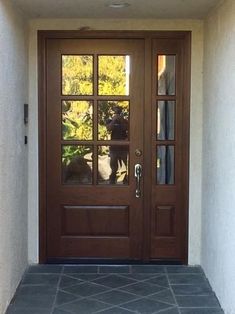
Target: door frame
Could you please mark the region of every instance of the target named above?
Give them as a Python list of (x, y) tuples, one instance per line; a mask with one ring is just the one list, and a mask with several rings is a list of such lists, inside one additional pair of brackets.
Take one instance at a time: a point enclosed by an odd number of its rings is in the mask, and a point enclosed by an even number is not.
[[(182, 239), (184, 250), (183, 264), (188, 264), (188, 227), (189, 205), (189, 157), (190, 113), (191, 62), (191, 31), (38, 31), (38, 105), (39, 127), (39, 263), (47, 263), (47, 241), (46, 226), (47, 222), (46, 215), (46, 177), (47, 173), (46, 168), (46, 115), (47, 111), (46, 96), (46, 47), (48, 39), (140, 39), (144, 41), (145, 45), (145, 74), (144, 87), (145, 93), (144, 97), (145, 121), (151, 121), (151, 106), (147, 106), (153, 101), (152, 88), (152, 79), (151, 75), (152, 69), (152, 39), (181, 39), (182, 41), (184, 62), (183, 67), (183, 85), (185, 89), (183, 96), (183, 117), (185, 134), (183, 151), (182, 152), (183, 163), (185, 166), (185, 174), (182, 180), (183, 192), (183, 221), (185, 222), (184, 239)], [(150, 235), (147, 228), (150, 224), (151, 192), (150, 186), (144, 184), (144, 206), (146, 214), (143, 223), (144, 230), (143, 241), (143, 262), (149, 262), (148, 255), (150, 244)], [(144, 148), (145, 164), (151, 164), (151, 146), (144, 140)], [(144, 123), (144, 134), (150, 134), (151, 130), (151, 123)], [(145, 178), (151, 176), (151, 169), (145, 168)], [(156, 263), (170, 262), (177, 263), (177, 261), (150, 260)]]

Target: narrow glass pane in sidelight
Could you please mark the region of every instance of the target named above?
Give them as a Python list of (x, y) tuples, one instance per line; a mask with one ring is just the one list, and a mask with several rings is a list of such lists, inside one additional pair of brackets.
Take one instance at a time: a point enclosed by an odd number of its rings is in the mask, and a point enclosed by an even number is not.
[(175, 56), (173, 55), (158, 55), (157, 58), (157, 75), (158, 79), (157, 86), (158, 95), (175, 95), (176, 76), (175, 71)]
[(156, 164), (157, 184), (163, 185), (167, 185), (174, 184), (174, 180), (175, 175), (174, 174), (175, 170), (174, 151), (174, 146), (170, 145), (158, 145), (157, 148)]
[(167, 101), (158, 101), (157, 104), (157, 140), (174, 140), (175, 132), (175, 101), (169, 101), (165, 100)]

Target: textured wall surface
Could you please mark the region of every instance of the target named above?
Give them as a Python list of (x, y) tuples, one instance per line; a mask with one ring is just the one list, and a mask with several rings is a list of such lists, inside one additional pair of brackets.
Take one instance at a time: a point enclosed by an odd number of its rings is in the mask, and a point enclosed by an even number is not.
[(0, 73), (0, 314), (4, 313), (7, 305), (11, 299), (27, 265), (27, 157), (27, 148), (24, 144), (24, 137), (26, 130), (23, 121), (23, 105), (27, 100), (27, 94), (28, 90), (27, 85), (27, 31), (19, 13), (16, 12), (15, 8), (11, 7), (8, 0), (0, 0)]
[(235, 207), (235, 95), (235, 4), (234, 0), (226, 0), (222, 5), (212, 12), (205, 22), (205, 56), (204, 69), (205, 73), (204, 86), (203, 139), (203, 184), (202, 189), (203, 193), (202, 200), (202, 265), (226, 313), (235, 314)]
[(192, 78), (191, 101), (191, 124), (190, 129), (191, 133), (190, 138), (191, 145), (190, 150), (190, 180), (189, 231), (189, 264), (200, 264), (201, 240), (201, 177), (202, 129), (202, 87), (203, 53), (203, 22), (198, 20), (137, 20), (133, 19), (127, 20), (116, 20), (82, 19), (78, 20), (73, 19), (65, 20), (62, 19), (50, 20), (37, 19), (30, 22), (30, 38), (29, 61), (29, 101), (31, 105), (29, 131), (30, 136), (29, 139), (29, 262), (38, 262), (38, 133), (37, 129), (38, 119), (37, 86), (37, 30), (75, 30), (88, 25), (91, 29), (98, 30), (185, 30), (192, 31)]

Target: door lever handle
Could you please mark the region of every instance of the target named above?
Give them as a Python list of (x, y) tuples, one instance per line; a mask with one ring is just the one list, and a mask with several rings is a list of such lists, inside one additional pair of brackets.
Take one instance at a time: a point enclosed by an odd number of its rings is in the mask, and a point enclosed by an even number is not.
[(136, 184), (136, 188), (135, 192), (136, 198), (140, 198), (141, 194), (141, 188), (140, 181), (142, 174), (142, 166), (139, 164), (135, 164), (135, 172)]

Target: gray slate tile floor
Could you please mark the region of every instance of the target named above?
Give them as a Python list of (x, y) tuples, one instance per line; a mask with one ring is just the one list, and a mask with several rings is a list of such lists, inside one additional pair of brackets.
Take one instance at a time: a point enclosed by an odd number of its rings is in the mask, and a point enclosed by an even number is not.
[(224, 313), (203, 272), (200, 267), (143, 265), (123, 266), (70, 265), (66, 266), (53, 265), (38, 265), (29, 267), (6, 313), (11, 314), (89, 314), (97, 313), (104, 314), (158, 314), (220, 314)]

